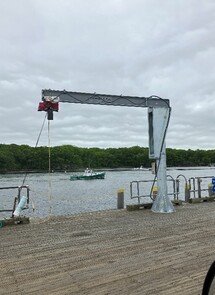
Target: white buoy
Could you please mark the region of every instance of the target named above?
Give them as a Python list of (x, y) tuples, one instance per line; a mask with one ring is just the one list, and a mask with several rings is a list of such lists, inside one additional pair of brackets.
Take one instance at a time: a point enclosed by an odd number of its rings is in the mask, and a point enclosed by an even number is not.
[(15, 217), (18, 217), (25, 206), (27, 202), (27, 198), (26, 196), (22, 196), (18, 205), (16, 209), (13, 214)]

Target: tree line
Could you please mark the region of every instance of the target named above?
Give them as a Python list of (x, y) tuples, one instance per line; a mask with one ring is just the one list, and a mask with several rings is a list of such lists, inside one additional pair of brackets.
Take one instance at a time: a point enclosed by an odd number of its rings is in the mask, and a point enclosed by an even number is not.
[[(49, 167), (49, 163), (51, 163), (51, 169), (55, 171), (73, 171), (89, 167), (95, 169), (133, 168), (142, 166), (147, 168), (151, 167), (152, 160), (149, 159), (148, 154), (148, 148), (139, 146), (119, 148), (86, 148), (67, 145), (57, 146), (49, 148), (47, 147), (31, 147), (27, 145), (5, 144), (0, 144), (0, 173), (15, 171), (48, 171)], [(167, 167), (175, 167), (179, 166), (183, 167), (190, 166), (207, 166), (215, 163), (215, 150), (187, 150), (167, 148), (166, 152), (167, 158)]]

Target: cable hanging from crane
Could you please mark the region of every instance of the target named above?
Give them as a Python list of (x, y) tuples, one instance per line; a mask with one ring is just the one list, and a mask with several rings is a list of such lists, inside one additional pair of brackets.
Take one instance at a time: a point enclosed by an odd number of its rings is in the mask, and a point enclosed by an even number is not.
[[(49, 208), (49, 216), (51, 216), (52, 212), (52, 193), (51, 176), (51, 146), (50, 125), (50, 120), (48, 120), (48, 190)], [(45, 125), (46, 120), (48, 117), (48, 112), (46, 112), (41, 128), (37, 139), (34, 148), (37, 148), (39, 143), (40, 138)], [(26, 172), (21, 185), (20, 187), (20, 191), (21, 191), (23, 186), (24, 186), (28, 173), (29, 172)], [(34, 204), (32, 200), (33, 208), (34, 211)]]
[[(45, 123), (47, 117), (47, 113), (46, 113), (41, 127), (37, 140), (35, 145), (35, 149), (37, 147), (42, 133)], [(26, 179), (26, 178), (28, 174), (28, 172), (26, 172), (22, 183), (21, 188), (24, 186)]]

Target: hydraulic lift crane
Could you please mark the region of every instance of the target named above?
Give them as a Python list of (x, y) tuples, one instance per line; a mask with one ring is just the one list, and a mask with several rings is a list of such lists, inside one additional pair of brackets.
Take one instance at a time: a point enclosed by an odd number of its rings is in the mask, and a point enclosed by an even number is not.
[(115, 95), (111, 95), (92, 93), (73, 92), (64, 90), (62, 91), (58, 90), (44, 89), (42, 92), (42, 100), (39, 104), (38, 111), (46, 111), (48, 115), (48, 120), (53, 120), (53, 111), (57, 112), (59, 109), (59, 102), (68, 103), (90, 104), (99, 105), (121, 106), (132, 107), (148, 107), (148, 115), (149, 147), (149, 158), (155, 160), (157, 165), (157, 180), (158, 192), (155, 201), (153, 202), (152, 211), (156, 213), (169, 213), (176, 212), (168, 195), (167, 185), (166, 164), (166, 154), (165, 139), (170, 117), (171, 110), (168, 99), (163, 99), (157, 96), (143, 97)]

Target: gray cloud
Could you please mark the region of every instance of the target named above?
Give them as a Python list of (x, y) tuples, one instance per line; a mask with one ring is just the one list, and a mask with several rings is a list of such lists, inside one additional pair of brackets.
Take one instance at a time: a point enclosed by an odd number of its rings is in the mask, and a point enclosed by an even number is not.
[[(156, 95), (170, 99), (172, 114), (167, 135), (167, 147), (189, 149), (211, 149), (215, 147), (215, 141), (213, 137), (214, 110), (215, 60), (214, 18), (215, 4), (212, 0), (199, 1), (191, 0), (155, 0), (114, 0), (104, 1), (64, 0), (60, 2), (55, 0), (9, 0), (0, 2), (0, 38), (1, 42), (0, 55), (0, 102), (0, 126), (1, 142), (35, 145), (45, 114), (37, 111), (38, 104), (41, 99), (41, 90), (46, 88), (75, 91), (144, 96)], [(148, 143), (147, 109), (66, 104), (61, 103), (60, 112), (54, 115), (54, 120), (51, 124), (51, 145), (71, 144), (79, 146), (117, 147), (138, 145), (147, 147)], [(47, 145), (47, 125), (41, 137), (40, 145)]]

